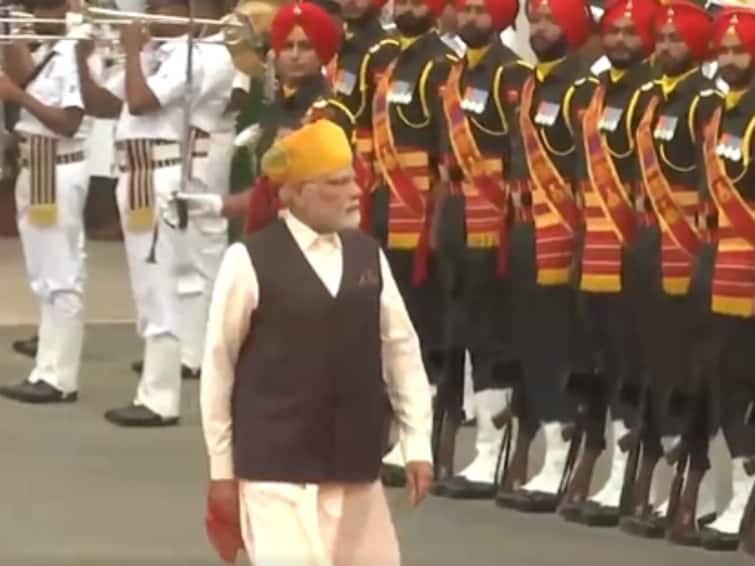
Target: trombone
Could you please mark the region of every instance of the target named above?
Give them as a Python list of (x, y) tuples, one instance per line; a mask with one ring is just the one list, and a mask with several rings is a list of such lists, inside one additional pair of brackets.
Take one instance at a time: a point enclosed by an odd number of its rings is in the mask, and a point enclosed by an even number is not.
[[(12, 40), (47, 41), (67, 40), (72, 41), (85, 41), (92, 40), (96, 43), (108, 45), (119, 44), (119, 38), (111, 35), (93, 33), (94, 27), (121, 26), (135, 22), (147, 24), (152, 23), (176, 24), (220, 27), (223, 38), (194, 37), (193, 43), (223, 45), (229, 50), (236, 68), (248, 75), (260, 78), (264, 72), (264, 52), (265, 37), (269, 32), (276, 6), (260, 0), (242, 0), (234, 11), (219, 20), (150, 14), (93, 7), (86, 7), (83, 12), (69, 12), (65, 19), (37, 18), (32, 14), (18, 11), (0, 12), (0, 26), (11, 24), (27, 25), (41, 23), (66, 25), (69, 32), (65, 34), (42, 35), (34, 33), (12, 33), (0, 34), (0, 42)], [(186, 36), (180, 37), (151, 37), (155, 42), (186, 42)]]

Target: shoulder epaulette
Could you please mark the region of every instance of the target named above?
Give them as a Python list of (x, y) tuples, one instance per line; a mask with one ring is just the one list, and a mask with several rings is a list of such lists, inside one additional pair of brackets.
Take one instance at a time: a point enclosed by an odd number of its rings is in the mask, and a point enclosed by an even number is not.
[(659, 84), (659, 81), (650, 81), (645, 83), (640, 87), (640, 91), (647, 92), (651, 90), (658, 84)]
[(516, 65), (524, 68), (530, 71), (534, 70), (535, 66), (532, 64), (524, 60), (520, 59), (517, 59), (509, 64), (514, 65)]
[(381, 48), (390, 45), (399, 46), (398, 40), (391, 38), (384, 38), (369, 48), (368, 51), (370, 54), (374, 54), (378, 52)]
[(722, 98), (724, 97), (723, 93), (716, 89), (711, 88), (709, 89), (704, 89), (699, 92), (700, 97), (704, 97), (717, 96)]
[(589, 77), (583, 77), (579, 79), (576, 80), (573, 84), (577, 87), (582, 86), (586, 84), (599, 84), (600, 81), (596, 78), (592, 76), (587, 76)]

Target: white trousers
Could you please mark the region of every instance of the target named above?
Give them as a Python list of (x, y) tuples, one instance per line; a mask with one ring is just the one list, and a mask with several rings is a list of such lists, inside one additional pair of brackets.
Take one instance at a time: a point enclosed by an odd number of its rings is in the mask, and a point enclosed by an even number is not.
[(399, 546), (381, 482), (365, 484), (336, 484), (306, 485), (264, 482), (240, 482), (241, 525), (245, 546), (251, 563), (256, 566), (400, 566)]
[[(167, 418), (179, 416), (181, 381), (180, 370), (180, 349), (165, 345), (168, 340), (178, 341), (180, 324), (177, 282), (181, 273), (186, 270), (188, 253), (187, 234), (171, 228), (159, 219), (159, 212), (180, 186), (181, 176), (180, 166), (158, 168), (153, 171), (154, 195), (154, 216), (152, 229), (138, 232), (129, 232), (126, 223), (128, 207), (129, 181), (128, 173), (119, 177), (116, 194), (124, 235), (130, 279), (137, 315), (137, 331), (148, 343), (145, 349), (145, 365), (134, 401)], [(148, 363), (147, 357), (160, 359), (155, 363)], [(154, 242), (154, 262), (149, 260)], [(157, 227), (157, 238), (155, 244), (155, 227)], [(156, 341), (163, 346), (154, 347)]]
[[(181, 347), (183, 364), (193, 369), (200, 369), (204, 350), (207, 321), (212, 291), (224, 252), (228, 245), (228, 221), (223, 217), (191, 218), (186, 234), (189, 252), (189, 268), (182, 272), (178, 282), (178, 291), (181, 316)], [(230, 170), (234, 150), (233, 141), (233, 132), (218, 134), (213, 134), (209, 140), (201, 140), (207, 150), (207, 157), (194, 158), (192, 168), (194, 176), (205, 184), (209, 192), (225, 197), (230, 191)]]
[(56, 166), (56, 196), (57, 222), (52, 226), (33, 225), (29, 217), (31, 193), (29, 168), (21, 168), (16, 184), (17, 221), (30, 287), (40, 303), (40, 338), (37, 361), (29, 379), (34, 382), (43, 381), (66, 393), (77, 391), (81, 351), (83, 319), (83, 295), (86, 276), (85, 257), (84, 211), (88, 188), (87, 166), (85, 161)]

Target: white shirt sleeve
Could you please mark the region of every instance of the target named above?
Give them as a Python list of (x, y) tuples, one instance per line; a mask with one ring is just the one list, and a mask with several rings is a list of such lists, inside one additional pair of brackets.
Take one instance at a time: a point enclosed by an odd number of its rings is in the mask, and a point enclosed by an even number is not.
[(429, 381), (424, 367), (418, 338), (385, 256), (381, 250), (380, 255), (381, 272), (383, 287), (380, 299), (380, 326), (384, 372), (388, 394), (399, 425), (399, 442), (406, 462), (419, 461), (432, 462), (431, 440), (432, 418), (432, 405)]
[(119, 69), (108, 78), (103, 86), (112, 94), (116, 97), (122, 100), (125, 100), (125, 70)]
[(250, 76), (246, 74), (239, 70), (237, 70), (234, 76), (234, 79), (232, 85), (232, 89), (236, 90), (240, 90), (247, 93), (249, 92), (251, 84), (251, 80)]
[[(182, 45), (173, 49), (154, 75), (147, 77), (147, 85), (159, 101), (160, 106), (164, 108), (183, 100), (187, 90), (186, 77), (188, 46)], [(202, 82), (202, 75), (201, 54), (199, 50), (195, 49), (192, 61), (192, 79), (195, 93)]]
[(237, 243), (229, 247), (224, 256), (215, 284), (210, 308), (200, 387), (200, 404), (203, 430), (210, 463), (210, 476), (212, 480), (232, 479), (234, 475), (232, 444), (232, 428), (231, 405), (237, 359), (241, 347), (248, 334), (251, 317), (259, 302), (259, 285), (256, 274), (245, 245)]

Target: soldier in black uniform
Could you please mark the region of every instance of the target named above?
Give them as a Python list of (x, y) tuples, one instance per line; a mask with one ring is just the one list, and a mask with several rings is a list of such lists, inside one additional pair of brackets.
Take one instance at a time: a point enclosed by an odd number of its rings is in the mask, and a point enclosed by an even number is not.
[[(507, 185), (525, 176), (517, 129), (517, 112), (520, 90), (532, 69), (499, 41), (500, 33), (514, 23), (518, 7), (516, 0), (467, 0), (456, 3), (459, 35), (467, 47), (464, 58), (454, 65), (443, 91), (440, 110), (445, 123), (447, 145), (444, 160), (449, 182), (449, 192), (438, 205), (437, 248), (448, 276), (446, 293), (448, 309), (445, 368), (436, 403), (436, 442), (443, 446), (438, 462), (439, 476), (435, 489), (438, 494), (456, 498), (489, 498), (493, 496), (498, 454), (503, 433), (492, 421), (508, 404), (507, 379), (516, 377), (517, 367), (511, 363), (511, 339), (509, 294), (505, 281), (507, 222)], [(476, 418), (476, 456), (465, 469), (453, 476), (453, 441), (460, 423), (467, 349), (470, 354)]]
[[(539, 60), (534, 72), (522, 89), (521, 112), (517, 118), (526, 162), (529, 167), (530, 184), (514, 192), (516, 218), (510, 241), (509, 272), (513, 289), (514, 335), (523, 369), (524, 401), (516, 407), (520, 424), (514, 454), (497, 497), (498, 505), (534, 512), (555, 511), (569, 452), (569, 432), (576, 415), (573, 400), (564, 392), (568, 376), (574, 369), (575, 293), (571, 283), (576, 244), (581, 225), (574, 183), (577, 148), (573, 118), (588, 102), (593, 90), (586, 81), (574, 84), (587, 70), (576, 51), (589, 38), (592, 28), (592, 18), (585, 0), (539, 0), (529, 3), (530, 43)], [(526, 483), (526, 475), (530, 443), (541, 426), (544, 433), (546, 449), (543, 469)]]
[[(455, 55), (442, 41), (434, 27), (445, 5), (444, 0), (430, 0), (422, 4), (407, 0), (395, 0), (394, 15), (401, 51), (378, 80), (372, 103), (372, 120), (375, 160), (380, 179), (378, 188), (373, 191), (370, 206), (371, 231), (383, 246), (410, 315), (419, 335), (424, 358), (431, 381), (438, 375), (442, 361), (444, 312), (442, 286), (434, 253), (431, 249), (431, 228), (442, 149), (442, 114), (439, 97)], [(384, 465), (384, 481), (391, 484), (400, 482), (400, 472), (403, 464), (400, 453), (395, 449)]]
[[(679, 462), (680, 468), (690, 460), (696, 470), (699, 466), (698, 459), (707, 459), (707, 442), (690, 453), (691, 446), (670, 448), (679, 440), (687, 411), (701, 402), (690, 395), (693, 390), (689, 355), (695, 318), (694, 306), (707, 291), (700, 277), (693, 278), (696, 259), (703, 246), (703, 238), (698, 225), (699, 200), (697, 189), (703, 176), (698, 149), (702, 132), (698, 126), (704, 119), (708, 106), (698, 93), (713, 86), (698, 66), (710, 57), (709, 43), (712, 18), (703, 9), (686, 0), (673, 0), (665, 5), (653, 23), (657, 34), (656, 57), (663, 74), (661, 78), (643, 85), (631, 128), (636, 132), (636, 153), (642, 189), (635, 197), (638, 226), (635, 252), (638, 301), (643, 307), (636, 312), (641, 354), (643, 384), (638, 418), (624, 486), (627, 516), (621, 519), (622, 528), (630, 533), (647, 537), (663, 536), (666, 529), (665, 512), (651, 507), (650, 496), (656, 467), (666, 449), (671, 457), (684, 456)], [(715, 510), (712, 486), (707, 486), (704, 503), (696, 509), (698, 518)], [(679, 523), (670, 533), (672, 538), (678, 537)], [(693, 511), (688, 524), (694, 525), (695, 515)]]
[[(593, 525), (617, 525), (619, 517), (619, 503), (627, 458), (627, 436), (639, 397), (640, 364), (633, 324), (636, 305), (632, 302), (633, 276), (631, 252), (636, 227), (632, 198), (636, 180), (635, 141), (630, 125), (637, 103), (639, 87), (651, 78), (651, 68), (647, 59), (654, 50), (654, 37), (650, 27), (659, 5), (653, 0), (622, 0), (608, 5), (600, 22), (601, 37), (611, 68), (601, 75), (589, 105), (580, 119), (582, 160), (584, 169), (579, 175), (589, 182), (584, 184), (585, 230), (581, 264), (580, 299), (584, 325), (588, 333), (596, 373), (581, 380), (579, 388), (583, 393), (585, 445), (559, 510), (565, 518)], [(606, 410), (610, 404), (614, 443), (610, 476), (601, 490), (588, 500), (595, 462), (605, 448)]]
[[(751, 166), (750, 157), (755, 149), (751, 133), (755, 128), (755, 90), (752, 85), (755, 74), (755, 13), (752, 8), (731, 8), (722, 9), (714, 22), (713, 45), (717, 49), (720, 75), (729, 87), (728, 93), (719, 101), (701, 136), (707, 191), (704, 196), (716, 232), (711, 291), (705, 304), (712, 314), (696, 336), (693, 347), (695, 370), (707, 380), (717, 401), (716, 412), (732, 459), (733, 473), (731, 478), (733, 497), (714, 522), (702, 528), (699, 539), (705, 548), (713, 550), (734, 550), (739, 546), (740, 531), (747, 532), (752, 525), (743, 522), (747, 502), (755, 482), (743, 465), (755, 450), (755, 429), (745, 423), (746, 409), (755, 395), (753, 344), (755, 340), (755, 275), (755, 211), (752, 204), (755, 199), (755, 172)], [(694, 493), (687, 493), (686, 485), (679, 508), (694, 508)]]
[[(338, 100), (348, 108), (355, 120), (355, 134), (356, 152), (359, 158), (356, 169), (360, 183), (367, 196), (375, 188), (376, 174), (372, 130), (372, 103), (378, 78), (388, 65), (399, 53), (399, 41), (384, 29), (380, 21), (381, 9), (384, 3), (382, 0), (339, 0), (342, 8), (342, 16), (345, 22), (345, 33), (342, 45), (336, 58), (333, 91)], [(369, 210), (365, 207), (363, 211), (362, 224), (369, 222)]]

